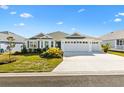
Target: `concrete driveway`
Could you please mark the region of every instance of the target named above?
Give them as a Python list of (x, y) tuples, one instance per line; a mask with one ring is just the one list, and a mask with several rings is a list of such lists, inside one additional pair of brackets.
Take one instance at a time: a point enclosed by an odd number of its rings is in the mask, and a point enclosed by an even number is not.
[(95, 72), (93, 71), (98, 72), (103, 72), (108, 71), (112, 72), (116, 71), (116, 72), (120, 71), (124, 71), (124, 57), (119, 56), (110, 54), (96, 53), (90, 53), (74, 52), (65, 52), (64, 57), (64, 58), (63, 62), (56, 67), (53, 71), (54, 72), (64, 73), (67, 72), (65, 73), (70, 72), (68, 73), (75, 72)]

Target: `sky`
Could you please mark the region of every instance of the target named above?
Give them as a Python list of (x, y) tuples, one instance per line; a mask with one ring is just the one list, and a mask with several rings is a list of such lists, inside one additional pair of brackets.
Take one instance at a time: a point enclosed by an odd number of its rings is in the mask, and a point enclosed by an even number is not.
[(88, 35), (93, 36), (100, 36), (113, 31), (120, 30), (124, 30), (124, 6), (117, 6), (103, 5), (105, 6), (99, 5), (60, 5), (62, 6), (46, 5), (12, 5), (6, 6), (8, 5), (3, 5), (1, 6), (0, 7), (0, 31), (8, 31), (13, 32), (20, 35), (29, 38), (27, 37), (31, 37), (41, 32), (46, 34), (51, 32), (60, 31), (65, 32), (70, 34), (75, 32), (79, 32), (79, 33)]

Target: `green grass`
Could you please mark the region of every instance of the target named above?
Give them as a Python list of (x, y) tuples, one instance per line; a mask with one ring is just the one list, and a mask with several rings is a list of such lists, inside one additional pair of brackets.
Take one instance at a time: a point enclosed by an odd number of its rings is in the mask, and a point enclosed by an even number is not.
[(120, 52), (114, 51), (109, 51), (108, 53), (116, 55), (123, 56), (124, 58), (124, 52)]
[[(13, 57), (16, 57), (17, 61), (7, 64), (0, 65), (0, 70), (1, 74), (3, 72), (49, 72), (53, 70), (56, 66), (62, 62), (62, 59), (60, 58), (54, 58), (50, 59), (40, 58), (39, 55), (13, 55)], [(4, 57), (5, 58), (6, 58), (9, 56), (5, 54), (6, 55), (0, 55), (0, 59)]]

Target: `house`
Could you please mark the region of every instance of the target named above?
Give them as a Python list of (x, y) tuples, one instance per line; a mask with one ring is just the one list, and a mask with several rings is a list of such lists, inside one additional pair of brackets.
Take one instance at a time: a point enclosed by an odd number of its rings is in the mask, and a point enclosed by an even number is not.
[(46, 34), (42, 33), (41, 33), (32, 37), (28, 39), (27, 38), (27, 43), (26, 45), (28, 49), (35, 49), (40, 48), (42, 49), (46, 47), (56, 47), (61, 48), (64, 52), (67, 51), (81, 51), (88, 52), (97, 51), (101, 51), (101, 40), (97, 38), (85, 35), (80, 35), (82, 34), (78, 33), (69, 34), (59, 31), (55, 32)]
[(12, 37), (14, 38), (15, 48), (14, 46), (13, 51), (21, 51), (22, 46), (21, 48), (21, 46), (25, 43), (25, 38), (14, 33), (7, 31), (2, 31), (4, 32), (0, 32), (0, 49), (3, 49), (1, 50), (6, 51), (7, 50), (8, 42), (7, 37), (11, 36)]
[(111, 46), (111, 50), (113, 50), (124, 51), (124, 30), (120, 31), (117, 31), (111, 32), (107, 34), (100, 37), (102, 40), (103, 45), (104, 44), (109, 43)]

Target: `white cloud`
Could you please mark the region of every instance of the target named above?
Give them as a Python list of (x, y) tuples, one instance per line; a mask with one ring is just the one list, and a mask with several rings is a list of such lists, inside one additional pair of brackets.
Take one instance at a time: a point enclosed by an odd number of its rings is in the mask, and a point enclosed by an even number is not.
[(77, 28), (72, 28), (73, 31), (77, 30), (75, 29)]
[(85, 9), (83, 8), (80, 9), (76, 12), (80, 13), (85, 11)]
[(120, 16), (124, 16), (124, 12), (120, 12), (114, 16), (116, 16), (116, 17)]
[(24, 26), (26, 24), (22, 23), (18, 23), (20, 24), (14, 24), (14, 26)]
[(12, 15), (15, 15), (16, 13), (17, 12), (13, 11), (9, 13)]
[(61, 22), (57, 22), (56, 24), (61, 25), (65, 22), (59, 21)]
[(5, 10), (7, 10), (9, 7), (6, 5), (0, 5), (0, 9), (1, 8)]
[(33, 17), (31, 14), (27, 13), (24, 13), (20, 14), (20, 17), (25, 18), (29, 18)]
[(120, 18), (116, 18), (115, 17), (114, 22), (121, 22), (123, 20)]

